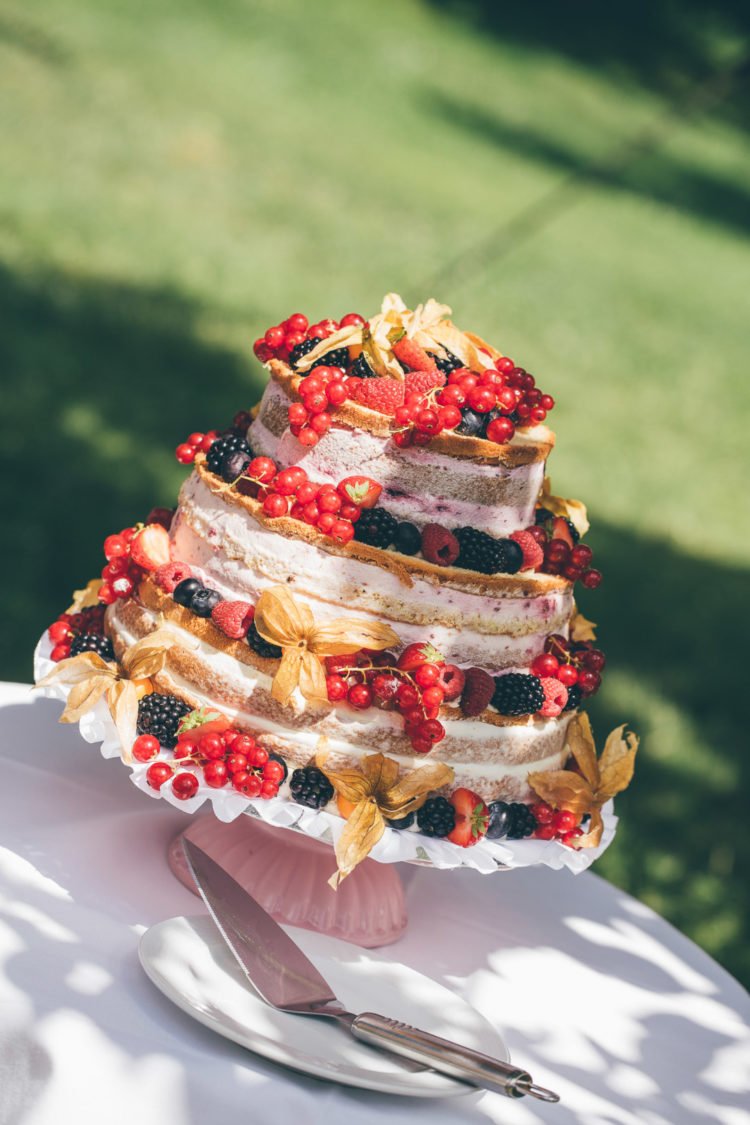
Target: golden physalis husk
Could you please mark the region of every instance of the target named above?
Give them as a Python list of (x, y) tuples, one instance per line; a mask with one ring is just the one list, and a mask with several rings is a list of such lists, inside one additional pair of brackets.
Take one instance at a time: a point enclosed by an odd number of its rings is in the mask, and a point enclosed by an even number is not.
[(324, 657), (353, 653), (363, 648), (380, 650), (399, 645), (399, 638), (391, 628), (378, 622), (369, 622), (354, 618), (342, 617), (316, 625), (311, 609), (306, 603), (296, 600), (285, 586), (278, 585), (263, 592), (255, 607), (254, 624), (261, 636), (282, 649), (280, 664), (272, 683), (272, 696), (282, 704), (287, 705), (297, 687), (307, 701), (323, 705), (328, 704)]
[(76, 614), (86, 608), (100, 604), (98, 596), (103, 580), (100, 578), (90, 580), (84, 588), (74, 591), (72, 603), (65, 612), (68, 614)]
[(591, 819), (588, 832), (573, 842), (577, 848), (596, 847), (601, 841), (603, 830), (601, 810), (605, 803), (627, 787), (632, 779), (639, 740), (632, 732), (625, 733), (625, 723), (612, 731), (607, 738), (602, 754), (598, 759), (588, 716), (581, 712), (569, 725), (566, 744), (580, 771), (564, 769), (530, 773), (528, 777), (529, 784), (542, 800), (556, 808), (572, 811), (579, 817), (589, 814)]
[(159, 628), (128, 648), (119, 664), (105, 661), (97, 653), (85, 652), (59, 662), (36, 686), (41, 687), (57, 682), (72, 686), (59, 722), (75, 723), (95, 707), (101, 697), (105, 697), (119, 736), (123, 761), (131, 761), (131, 748), (135, 737), (140, 683), (159, 673), (166, 661), (166, 650), (176, 642), (176, 636), (167, 629)]
[(335, 847), (338, 870), (328, 882), (334, 889), (369, 853), (382, 836), (386, 826), (386, 819), (398, 819), (421, 807), (430, 793), (452, 782), (454, 774), (450, 767), (440, 762), (425, 763), (399, 778), (400, 768), (397, 762), (379, 753), (364, 756), (360, 768), (331, 769), (326, 764), (326, 752), (320, 749), (316, 757), (316, 763), (325, 773), (337, 793), (354, 806)]
[(574, 609), (569, 626), (569, 636), (571, 640), (577, 642), (596, 641), (596, 623), (587, 619), (574, 605)]
[(569, 519), (573, 524), (580, 536), (585, 536), (590, 526), (585, 505), (580, 501), (573, 499), (568, 499), (556, 496), (551, 493), (551, 479), (545, 475), (543, 486), (538, 501), (539, 505), (556, 515)]

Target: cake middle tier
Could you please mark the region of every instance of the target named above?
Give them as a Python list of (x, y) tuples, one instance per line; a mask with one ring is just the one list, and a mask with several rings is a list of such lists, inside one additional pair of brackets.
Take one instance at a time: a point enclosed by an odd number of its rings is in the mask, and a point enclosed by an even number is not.
[(262, 591), (280, 583), (309, 603), (316, 620), (325, 621), (342, 615), (380, 620), (392, 626), (404, 645), (417, 641), (432, 643), (448, 661), (465, 667), (475, 665), (493, 673), (510, 668), (527, 668), (552, 632), (566, 635), (573, 607), (572, 584), (561, 578), (542, 574), (516, 575), (486, 575), (453, 567), (439, 567), (428, 562), (356, 543), (340, 546), (310, 526), (287, 517), (271, 520), (263, 515), (261, 504), (230, 489), (200, 463), (182, 487), (178, 510), (171, 529), (174, 558), (189, 564), (203, 581), (228, 599), (240, 599), (255, 603)]

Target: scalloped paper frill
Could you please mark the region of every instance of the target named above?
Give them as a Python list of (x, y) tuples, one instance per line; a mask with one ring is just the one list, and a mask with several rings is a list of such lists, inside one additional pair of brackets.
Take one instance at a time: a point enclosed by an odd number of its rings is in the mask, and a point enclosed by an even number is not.
[[(617, 821), (611, 800), (603, 809), (604, 833), (600, 847), (577, 851), (558, 842), (535, 839), (493, 841), (486, 838), (470, 848), (461, 848), (442, 839), (431, 839), (417, 832), (386, 828), (383, 836), (370, 853), (370, 858), (383, 863), (408, 862), (443, 868), (467, 867), (485, 874), (497, 871), (543, 864), (554, 869), (566, 868), (576, 873), (586, 870), (604, 851), (614, 837)], [(333, 845), (343, 829), (344, 821), (336, 815), (303, 807), (284, 797), (268, 799), (248, 799), (230, 788), (214, 789), (200, 782), (196, 795), (188, 800), (179, 800), (167, 786), (159, 791), (152, 789), (145, 778), (148, 765), (135, 762), (122, 764), (130, 771), (131, 782), (151, 798), (165, 800), (182, 811), (193, 814), (208, 801), (216, 818), (229, 823), (242, 814), (254, 816), (276, 827), (298, 830), (312, 837)], [(120, 741), (105, 701), (101, 699), (94, 709), (79, 721), (80, 734), (89, 743), (100, 743), (102, 757), (122, 759)], [(45, 632), (37, 645), (34, 656), (34, 677), (37, 682), (56, 666), (50, 659), (51, 645)], [(41, 694), (65, 702), (69, 689), (66, 685), (54, 684), (39, 690)], [(159, 757), (173, 764), (170, 753), (163, 751)]]

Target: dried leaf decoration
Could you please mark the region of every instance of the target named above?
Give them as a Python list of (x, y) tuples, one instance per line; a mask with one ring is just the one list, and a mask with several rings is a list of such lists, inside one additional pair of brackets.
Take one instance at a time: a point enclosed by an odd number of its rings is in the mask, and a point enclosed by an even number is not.
[(59, 721), (67, 723), (76, 722), (95, 707), (101, 697), (106, 695), (107, 703), (119, 736), (123, 761), (131, 761), (130, 749), (135, 738), (138, 707), (138, 694), (135, 681), (147, 679), (155, 675), (165, 666), (167, 649), (177, 641), (175, 635), (167, 629), (160, 628), (133, 644), (124, 654), (120, 665), (104, 661), (97, 653), (87, 652), (61, 661), (36, 685), (40, 687), (56, 682), (72, 685), (65, 707)]
[(442, 762), (432, 762), (416, 768), (399, 779), (400, 768), (397, 762), (379, 753), (364, 756), (360, 768), (331, 769), (326, 766), (326, 753), (320, 750), (316, 756), (316, 763), (325, 773), (337, 793), (354, 805), (335, 848), (338, 870), (328, 882), (334, 889), (369, 853), (382, 836), (386, 825), (386, 818), (397, 819), (421, 807), (431, 792), (453, 781), (453, 770)]
[(570, 639), (576, 642), (591, 641), (596, 641), (596, 623), (589, 620), (574, 606), (574, 610), (569, 627), (569, 633)]
[(601, 840), (603, 829), (601, 809), (605, 803), (628, 786), (633, 776), (635, 758), (639, 743), (637, 736), (631, 732), (625, 733), (625, 723), (612, 731), (607, 738), (601, 755), (598, 759), (588, 716), (584, 712), (575, 718), (568, 728), (567, 745), (580, 771), (565, 769), (531, 773), (528, 778), (529, 784), (542, 799), (556, 808), (570, 810), (580, 817), (588, 813), (591, 817), (589, 831), (575, 841), (575, 847), (597, 847)]
[(71, 604), (65, 612), (69, 614), (75, 614), (86, 608), (100, 604), (98, 595), (103, 579), (91, 579), (84, 588), (73, 591), (73, 599)]
[(559, 497), (552, 494), (550, 478), (545, 476), (542, 490), (539, 497), (539, 504), (544, 508), (550, 511), (555, 515), (570, 519), (580, 536), (584, 536), (589, 529), (589, 523), (585, 506), (581, 501)]
[(282, 648), (281, 662), (273, 680), (272, 696), (286, 706), (297, 687), (309, 702), (328, 704), (323, 661), (324, 656), (352, 653), (362, 648), (382, 650), (399, 644), (399, 639), (391, 628), (378, 622), (369, 623), (358, 619), (342, 617), (316, 625), (311, 609), (306, 603), (296, 600), (285, 586), (278, 585), (263, 592), (255, 607), (254, 623), (262, 638)]

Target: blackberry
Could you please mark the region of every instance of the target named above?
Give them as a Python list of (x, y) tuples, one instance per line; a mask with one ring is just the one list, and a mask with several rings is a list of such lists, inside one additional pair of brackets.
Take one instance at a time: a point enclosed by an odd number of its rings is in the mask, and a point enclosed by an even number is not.
[(510, 822), (507, 833), (507, 839), (521, 839), (532, 835), (538, 826), (537, 821), (529, 806), (523, 803), (513, 802), (509, 804)]
[(566, 712), (577, 709), (581, 704), (582, 694), (580, 687), (577, 685), (568, 686), (568, 698), (565, 706), (562, 711)]
[(172, 595), (175, 602), (184, 607), (188, 608), (195, 594), (203, 588), (201, 583), (198, 579), (192, 578), (186, 578), (175, 587)]
[(428, 353), (434, 361), (439, 370), (447, 376), (454, 370), (463, 366), (463, 362), (446, 348), (444, 357), (433, 353)]
[(349, 373), (351, 377), (368, 378), (376, 377), (376, 373), (371, 368), (365, 358), (364, 353), (361, 353), (353, 365)]
[(400, 522), (397, 527), (394, 538), (394, 546), (396, 551), (409, 556), (414, 556), (421, 548), (421, 534), (418, 528), (414, 524), (407, 522)]
[(508, 716), (523, 716), (533, 714), (544, 705), (545, 695), (539, 678), (533, 675), (520, 673), (509, 673), (495, 677), (495, 691), (491, 702), (500, 714)]
[(513, 539), (496, 539), (486, 533), (471, 527), (464, 527), (455, 530), (453, 534), (459, 542), (461, 550), (456, 562), (456, 566), (486, 574), (501, 573), (516, 573), (523, 564), (523, 551)]
[(70, 657), (86, 652), (96, 652), (104, 661), (111, 661), (115, 659), (112, 643), (107, 637), (94, 633), (83, 632), (74, 637), (70, 647)]
[(249, 461), (252, 457), (252, 452), (250, 446), (242, 435), (235, 433), (227, 433), (217, 438), (212, 444), (207, 454), (206, 461), (208, 469), (213, 473), (221, 476), (223, 472), (224, 462), (228, 455), (236, 452), (240, 452), (246, 455)]
[(201, 587), (194, 594), (190, 601), (189, 608), (192, 613), (202, 618), (210, 618), (213, 608), (223, 600), (221, 596), (217, 591), (207, 587)]
[(363, 510), (359, 519), (354, 525), (355, 540), (365, 544), (387, 550), (395, 540), (399, 523), (394, 516), (386, 510), (378, 507)]
[(141, 698), (138, 705), (137, 734), (149, 734), (156, 738), (163, 747), (172, 748), (176, 745), (178, 728), (181, 719), (193, 709), (177, 697), (155, 692)]
[(251, 460), (244, 451), (239, 450), (232, 451), (225, 455), (222, 463), (221, 472), (222, 478), (228, 483), (234, 483), (244, 472)]
[(304, 340), (293, 348), (290, 353), (288, 362), (291, 367), (295, 368), (298, 362), (313, 350), (321, 341), (317, 338), (312, 338)]
[(342, 347), (331, 351), (322, 356), (313, 363), (311, 370), (319, 366), (334, 366), (346, 370), (349, 364), (349, 355), (347, 347)]
[(485, 423), (485, 416), (468, 408), (464, 408), (461, 412), (462, 416), (462, 420), (456, 427), (454, 432), (464, 436), (482, 436)]
[(448, 835), (455, 828), (455, 810), (452, 804), (444, 797), (438, 796), (427, 800), (423, 806), (417, 811), (417, 822), (419, 830), (426, 836), (442, 838)]
[(259, 633), (253, 621), (251, 624), (246, 637), (247, 642), (253, 651), (260, 657), (273, 659), (281, 657), (282, 649), (278, 646), (265, 640)]
[(328, 803), (334, 797), (334, 789), (327, 777), (320, 769), (314, 766), (295, 769), (291, 776), (290, 789), (292, 798), (298, 803), (314, 809), (320, 808)]
[(387, 820), (387, 825), (392, 828), (399, 830), (408, 829), (414, 822), (415, 818), (415, 814), (413, 811), (400, 818)]

